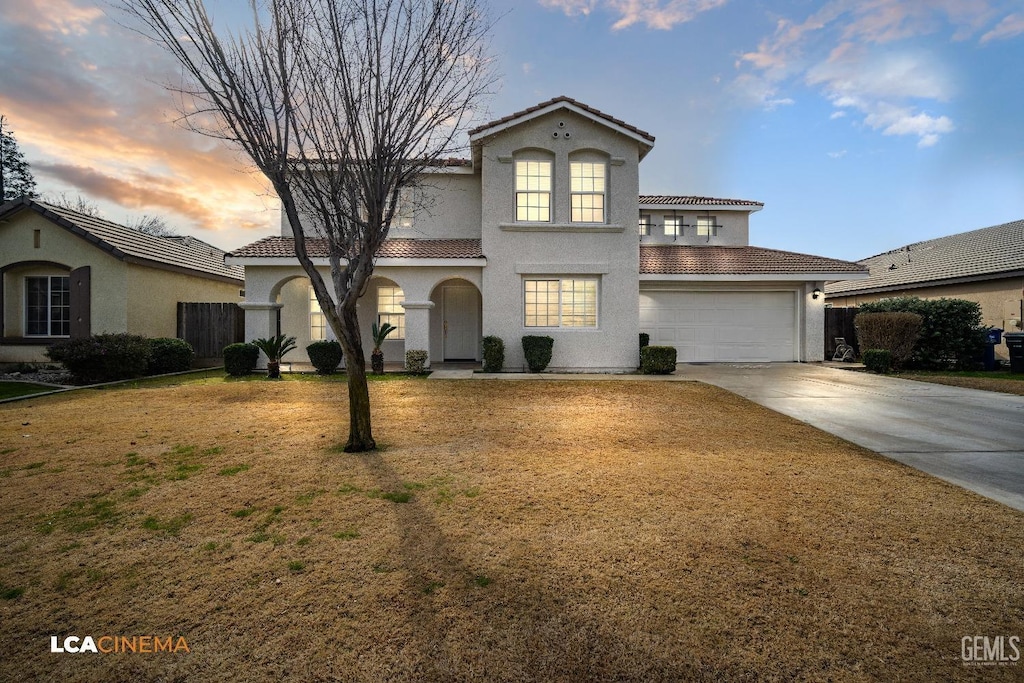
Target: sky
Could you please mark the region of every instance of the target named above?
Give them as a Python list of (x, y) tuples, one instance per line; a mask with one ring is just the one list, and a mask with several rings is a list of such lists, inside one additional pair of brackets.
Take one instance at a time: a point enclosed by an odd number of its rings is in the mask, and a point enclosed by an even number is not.
[[(479, 123), (560, 95), (570, 96), (653, 134), (658, 141), (641, 165), (641, 192), (753, 199), (766, 205), (751, 217), (751, 244), (856, 261), (910, 243), (1024, 218), (1024, 2), (1016, 0), (525, 0), (515, 3), (490, 2), (493, 52), (500, 78)], [(278, 202), (242, 155), (219, 142), (188, 131), (178, 121), (179, 102), (164, 86), (178, 82), (179, 69), (158, 47), (121, 25), (123, 19), (104, 4), (81, 0), (2, 0), (0, 8), (0, 113), (6, 116), (45, 196), (80, 194), (99, 205), (106, 218), (123, 223), (141, 215), (161, 215), (174, 228), (229, 250), (280, 231)], [(242, 9), (241, 1), (220, 0), (227, 13)]]

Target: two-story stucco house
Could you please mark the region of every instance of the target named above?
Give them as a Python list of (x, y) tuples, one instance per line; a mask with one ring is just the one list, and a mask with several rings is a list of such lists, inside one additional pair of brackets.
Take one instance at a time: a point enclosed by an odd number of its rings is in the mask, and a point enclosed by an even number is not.
[[(372, 284), (360, 303), (360, 321), (367, 347), (373, 321), (390, 322), (398, 328), (383, 348), (387, 358), (401, 362), (405, 349), (426, 349), (432, 361), (480, 360), (482, 336), (493, 335), (505, 340), (507, 370), (525, 367), (520, 340), (525, 335), (548, 335), (555, 339), (550, 370), (629, 371), (638, 365), (638, 332), (650, 333), (650, 343), (676, 346), (680, 361), (822, 361), (824, 282), (864, 276), (864, 267), (844, 261), (748, 246), (749, 218), (763, 206), (752, 201), (682, 196), (640, 196), (639, 165), (655, 144), (653, 135), (572, 99), (559, 97), (476, 128), (470, 134), (472, 158), (439, 165), (423, 176), (410, 210), (397, 217), (377, 258)], [(231, 253), (227, 263), (246, 266), (246, 335), (252, 339), (281, 331), (299, 338), (298, 360), (309, 341), (331, 337), (305, 275), (295, 259), (292, 232), (285, 221), (280, 236), (266, 238)], [(312, 239), (308, 249), (328, 272), (324, 243)]]

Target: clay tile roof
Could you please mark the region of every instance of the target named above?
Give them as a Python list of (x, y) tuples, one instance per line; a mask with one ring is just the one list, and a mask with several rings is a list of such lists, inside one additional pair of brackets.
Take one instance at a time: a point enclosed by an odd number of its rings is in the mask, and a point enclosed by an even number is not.
[(824, 273), (857, 273), (866, 270), (860, 264), (823, 257), (756, 247), (734, 247), (667, 245), (640, 245), (640, 274), (734, 275)]
[(119, 259), (165, 265), (192, 271), (197, 275), (231, 280), (244, 281), (243, 268), (224, 265), (225, 252), (192, 236), (158, 236), (150, 235), (104, 219), (43, 202), (21, 198), (0, 206), (0, 219), (26, 209), (32, 210)]
[(998, 274), (1024, 271), (1024, 219), (1013, 222), (911, 244), (859, 261), (871, 271), (867, 279), (831, 283), (825, 290), (829, 294), (894, 289), (916, 285), (921, 286), (945, 280), (993, 276)]
[[(387, 239), (377, 254), (377, 258), (446, 259), (474, 259), (483, 258), (480, 239)], [(238, 258), (295, 258), (294, 238), (286, 237), (267, 237), (232, 252), (230, 256)], [(313, 258), (328, 258), (327, 240), (320, 238), (307, 238), (306, 243), (308, 253)]]
[(763, 207), (764, 203), (750, 200), (691, 196), (667, 195), (640, 195), (639, 202), (641, 206), (646, 205), (726, 205), (749, 206)]
[(653, 144), (655, 140), (653, 135), (588, 105), (566, 96), (559, 96), (525, 109), (487, 123), (468, 131), (471, 136), (475, 135), (493, 127), (501, 125), (541, 110), (554, 104), (561, 103), (571, 104), (595, 116), (634, 133)]

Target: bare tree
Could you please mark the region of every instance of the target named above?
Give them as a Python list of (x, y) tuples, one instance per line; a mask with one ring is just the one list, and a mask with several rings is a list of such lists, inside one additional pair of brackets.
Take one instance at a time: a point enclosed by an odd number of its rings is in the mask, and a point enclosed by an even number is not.
[(141, 233), (159, 237), (172, 237), (179, 236), (179, 233), (173, 228), (169, 226), (164, 218), (147, 214), (131, 218), (126, 224), (126, 227)]
[[(403, 187), (412, 186), (423, 169), (461, 148), (457, 145), (494, 80), (487, 44), (490, 26), (479, 0), (251, 0), (252, 26), (218, 33), (201, 0), (122, 0), (128, 12), (142, 22), (144, 32), (179, 60), (188, 83), (178, 90), (185, 96), (185, 118), (195, 130), (227, 140), (243, 150), (274, 187), (294, 236), (295, 253), (347, 358), (350, 430), (346, 452), (374, 450), (365, 362), (356, 306), (373, 272), (375, 255), (387, 236)], [(331, 289), (310, 258), (302, 222), (303, 213), (327, 244)]]
[(102, 212), (97, 204), (93, 201), (86, 198), (81, 195), (68, 195), (65, 191), (54, 196), (48, 197), (47, 202), (55, 206), (70, 210), (85, 215), (98, 218), (102, 217)]

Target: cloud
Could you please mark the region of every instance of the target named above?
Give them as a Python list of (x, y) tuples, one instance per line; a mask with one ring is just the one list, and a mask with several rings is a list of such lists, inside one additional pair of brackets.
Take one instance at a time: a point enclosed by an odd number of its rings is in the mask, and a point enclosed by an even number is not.
[(569, 16), (588, 16), (599, 7), (619, 17), (612, 24), (612, 30), (621, 30), (637, 24), (644, 24), (648, 29), (670, 30), (677, 25), (691, 21), (700, 14), (726, 4), (729, 0), (543, 0), (539, 0), (542, 6), (552, 9), (560, 10)]
[(833, 152), (827, 152), (827, 156), (833, 159), (840, 159), (846, 156), (848, 150), (844, 149), (839, 151)]
[(993, 40), (1008, 39), (1019, 35), (1024, 34), (1024, 15), (1010, 14), (1003, 19), (998, 25), (988, 32), (982, 35), (979, 42), (983, 44), (987, 43)]

